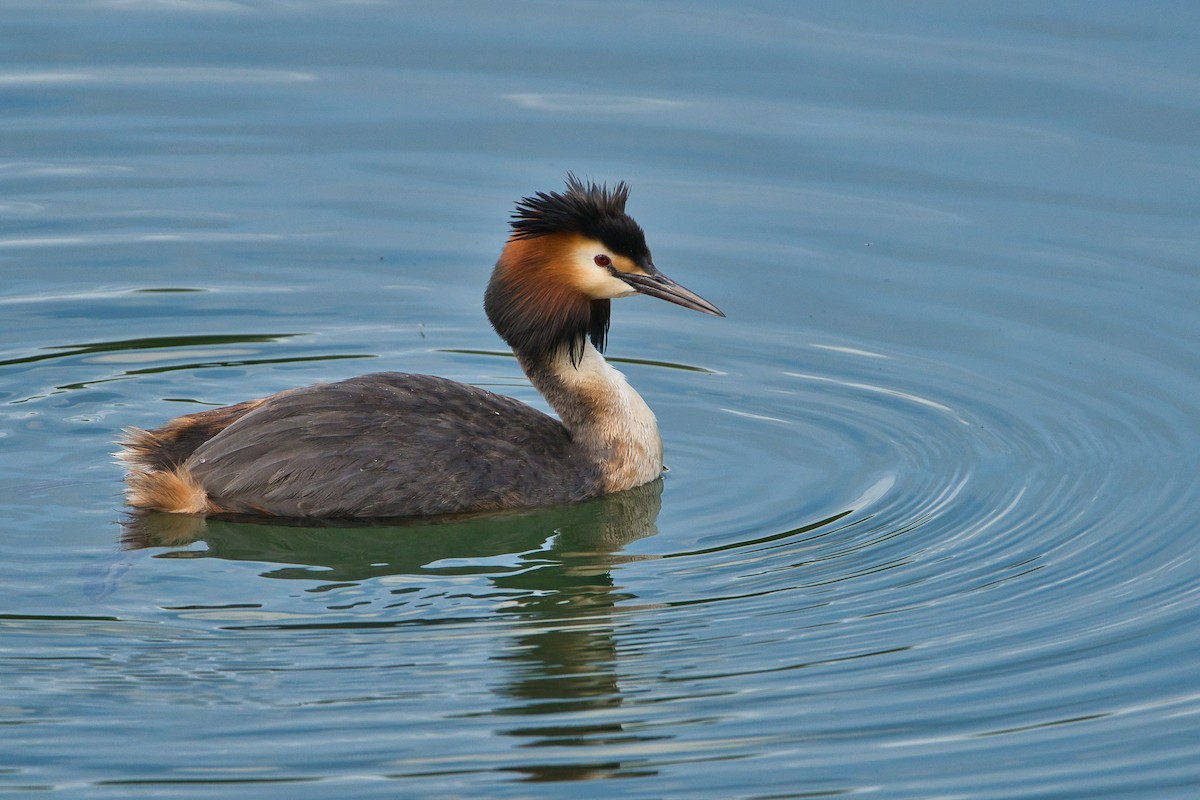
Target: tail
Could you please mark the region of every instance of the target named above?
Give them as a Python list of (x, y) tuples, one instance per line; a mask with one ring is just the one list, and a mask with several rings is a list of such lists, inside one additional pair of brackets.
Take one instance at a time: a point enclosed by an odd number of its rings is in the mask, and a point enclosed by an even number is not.
[(131, 470), (156, 471), (168, 471), (184, 463), (198, 447), (220, 434), (229, 426), (272, 399), (268, 397), (244, 402), (229, 406), (180, 416), (153, 430), (145, 430), (133, 427), (127, 428), (118, 442), (123, 449), (116, 454), (117, 459)]
[(186, 461), (198, 447), (219, 434), (236, 421), (266, 403), (271, 398), (261, 398), (229, 406), (181, 416), (154, 430), (127, 427), (118, 442), (122, 449), (114, 455), (129, 471), (127, 478), (127, 502), (134, 507), (189, 514), (213, 513), (217, 508), (198, 481), (187, 468)]
[(127, 427), (117, 441), (121, 449), (113, 455), (120, 464), (132, 471), (157, 471), (164, 466), (159, 455), (163, 444), (163, 438), (157, 431), (150, 431), (134, 427)]
[(148, 431), (136, 428), (127, 428), (118, 443), (122, 449), (115, 455), (117, 460), (130, 470), (126, 478), (126, 501), (132, 507), (184, 514), (206, 514), (214, 510), (205, 490), (185, 465), (163, 464), (163, 437), (160, 431)]
[(128, 504), (134, 507), (183, 514), (208, 514), (216, 510), (205, 490), (185, 466), (166, 471), (151, 471), (133, 470), (126, 478), (126, 497)]

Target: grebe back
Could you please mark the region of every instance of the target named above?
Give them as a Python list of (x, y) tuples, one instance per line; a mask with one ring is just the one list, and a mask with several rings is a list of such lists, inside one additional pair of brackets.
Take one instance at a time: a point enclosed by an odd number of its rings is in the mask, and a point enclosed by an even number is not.
[(725, 316), (717, 307), (666, 277), (655, 268), (641, 228), (624, 212), (629, 188), (622, 182), (613, 189), (568, 176), (566, 192), (539, 193), (518, 202), (508, 237), (485, 292), (485, 311), (495, 330), (512, 348), (525, 374), (558, 414), (561, 421), (508, 397), (439, 377), (389, 372), (291, 390), (222, 408), (181, 416), (154, 430), (127, 429), (118, 458), (128, 467), (127, 500), (133, 507), (197, 515), (243, 514), (286, 517), (353, 518), (424, 516), (542, 506), (578, 501), (635, 487), (656, 479), (662, 471), (662, 444), (655, 417), (640, 396), (603, 357), (612, 299), (640, 293), (713, 315)]

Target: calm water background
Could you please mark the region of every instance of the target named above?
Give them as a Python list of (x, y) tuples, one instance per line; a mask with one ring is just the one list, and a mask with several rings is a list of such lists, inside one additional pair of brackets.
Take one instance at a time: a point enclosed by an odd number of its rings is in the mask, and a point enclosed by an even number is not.
[[(1192, 798), (1200, 795), (1200, 355), (1200, 145), (1200, 12), (1193, 2), (998, 3), (349, 3), (180, 0), (9, 3), (0, 21), (0, 732), (0, 791), (96, 797), (581, 797)], [(609, 502), (453, 526), (338, 529), (124, 522), (112, 441), (122, 427), (378, 368), (432, 372), (539, 401), (484, 321), (479, 298), (516, 197), (559, 185), (566, 171), (634, 185), (631, 203), (662, 269), (728, 311), (721, 321), (641, 298), (617, 304), (610, 351), (659, 415), (671, 470), (663, 485)]]

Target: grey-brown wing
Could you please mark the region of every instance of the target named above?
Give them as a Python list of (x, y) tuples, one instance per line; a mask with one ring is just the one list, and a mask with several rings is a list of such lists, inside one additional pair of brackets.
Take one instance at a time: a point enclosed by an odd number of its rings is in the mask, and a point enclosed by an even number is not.
[(424, 515), (572, 502), (596, 494), (600, 483), (597, 467), (578, 456), (562, 423), (511, 398), (436, 377), (398, 373), (376, 373), (336, 383), (313, 386), (274, 396), (196, 449), (186, 464), (217, 505), (230, 512), (302, 517), (359, 517)]

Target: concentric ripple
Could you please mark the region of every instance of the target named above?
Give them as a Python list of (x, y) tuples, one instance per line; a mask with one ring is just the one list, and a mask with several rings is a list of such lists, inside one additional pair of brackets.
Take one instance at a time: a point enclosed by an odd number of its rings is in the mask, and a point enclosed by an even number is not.
[[(1147, 361), (1148, 343), (1083, 342), (1069, 350), (1071, 370), (1020, 350), (986, 364), (874, 342), (814, 337), (766, 349), (778, 336), (743, 322), (733, 334), (692, 333), (695, 360), (656, 344), (617, 362), (658, 411), (667, 445), (668, 475), (645, 490), (578, 507), (400, 527), (302, 527), (156, 517), (124, 521), (120, 551), (98, 557), (78, 572), (88, 598), (107, 613), (52, 620), (82, 642), (83, 670), (51, 677), (81, 713), (101, 692), (109, 718), (148, 705), (225, 710), (207, 725), (214, 742), (237, 742), (258, 707), (281, 710), (272, 684), (244, 677), (261, 673), (286, 683), (292, 700), (334, 724), (348, 708), (368, 733), (396, 748), (389, 777), (452, 790), (501, 772), (528, 781), (660, 776), (686, 763), (690, 781), (729, 782), (728, 760), (753, 760), (763, 792), (786, 795), (797, 771), (809, 776), (808, 793), (837, 794), (884, 777), (918, 797), (938, 792), (937, 775), (964, 776), (995, 797), (1023, 793), (1050, 774), (1088, 793), (1124, 780), (1133, 790), (1191, 775), (1194, 636), (1200, 591), (1192, 540), (1196, 454), (1175, 445), (1200, 439), (1197, 376), (1165, 360)], [(55, 389), (14, 396), (9, 417), (106, 402), (112, 387), (151, 386), (177, 403), (192, 379), (221, 365), (249, 384), (276, 382), (272, 369), (331, 364), (369, 349), (363, 329), (347, 325), (323, 336), (187, 336), (50, 346), (8, 362)], [(534, 400), (513, 359), (491, 348), (429, 347), (419, 357), (450, 373)], [(430, 715), (459, 745), (435, 756), (417, 735), (397, 734), (391, 713)], [(1115, 753), (1101, 770), (1092, 761), (1098, 725), (1105, 737), (1155, 742), (1135, 769)], [(1, 621), (14, 636), (40, 636), (51, 619), (25, 615)], [(93, 740), (93, 757), (132, 775), (139, 768), (119, 751)], [(141, 654), (132, 673), (122, 659), (129, 636), (167, 644)], [(318, 724), (280, 731), (289, 748), (315, 747)], [(140, 293), (138, 303), (187, 305), (204, 293)], [(220, 761), (222, 771), (261, 767), (248, 753)], [(322, 780), (321, 772), (292, 769), (287, 779)], [(188, 688), (199, 676), (216, 688), (195, 694)], [(156, 584), (152, 611), (138, 584)], [(354, 760), (354, 750), (334, 746), (330, 757)], [(473, 737), (482, 730), (501, 741), (481, 746)], [(411, 355), (380, 351), (389, 364)], [(36, 670), (21, 685), (36, 692)], [(216, 667), (196, 655), (211, 648)]]
[[(689, 692), (752, 674), (760, 677), (739, 708), (749, 718), (791, 707), (797, 715), (795, 743), (804, 742), (814, 768), (837, 747), (867, 746), (881, 771), (893, 757), (968, 758), (997, 736), (1034, 764), (1040, 741), (1076, 737), (1083, 751), (1090, 726), (1104, 719), (1164, 740), (1160, 766), (1185, 762), (1193, 746), (1169, 733), (1184, 731), (1198, 699), (1173, 687), (1187, 685), (1188, 620), (1195, 621), (1198, 591), (1189, 513), (1198, 457), (1170, 445), (1197, 438), (1196, 376), (1155, 363), (1156, 384), (1135, 382), (1143, 360), (1099, 342), (1069, 377), (1040, 367), (1023, 355), (985, 375), (936, 360), (870, 346), (819, 342), (792, 347), (793, 370), (757, 356), (754, 345), (732, 348), (740, 373), (706, 387), (711, 403), (675, 394), (667, 417), (692, 433), (669, 450), (693, 472), (674, 473), (663, 503), (692, 525), (693, 546), (664, 554), (663, 575), (644, 584), (670, 586), (670, 592), (641, 594), (664, 603), (655, 616), (660, 647), (686, 641), (666, 671)], [(1067, 772), (1080, 787), (1113, 779), (1083, 761)], [(1140, 647), (1162, 648), (1163, 658), (1149, 675)], [(1002, 770), (985, 778), (997, 788), (1023, 779)], [(777, 619), (733, 635), (739, 619)], [(695, 648), (712, 648), (712, 660), (696, 661)], [(1146, 680), (1154, 684), (1157, 697), (1146, 707)], [(747, 342), (770, 339), (751, 330)]]

